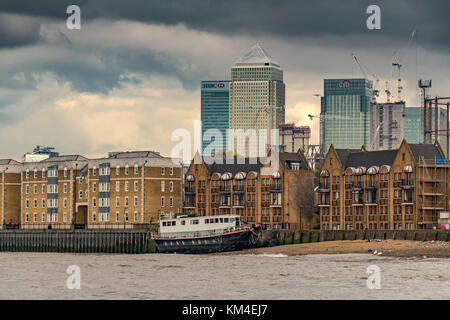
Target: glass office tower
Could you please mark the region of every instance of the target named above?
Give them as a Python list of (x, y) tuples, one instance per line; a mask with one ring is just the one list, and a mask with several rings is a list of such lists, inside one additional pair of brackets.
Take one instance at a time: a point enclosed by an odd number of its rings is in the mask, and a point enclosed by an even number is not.
[[(406, 112), (405, 125), (405, 138), (408, 143), (424, 143), (424, 125), (423, 121), (424, 115), (424, 111), (423, 107), (405, 107)], [(439, 106), (438, 111), (438, 130), (447, 130), (447, 111), (446, 107)], [(445, 154), (447, 149), (446, 142), (446, 138), (443, 136), (439, 136), (438, 140)], [(433, 131), (435, 127), (434, 113), (435, 115), (435, 108), (433, 107), (431, 111), (431, 127)], [(433, 135), (432, 141), (434, 141), (434, 137)]]
[(405, 138), (408, 143), (417, 144), (424, 142), (424, 138), (423, 115), (423, 107), (407, 107), (405, 109), (406, 113), (404, 133)]
[[(227, 150), (227, 130), (229, 127), (229, 81), (202, 81), (201, 86), (201, 110), (202, 132), (202, 145), (201, 149), (204, 156), (213, 156), (219, 152)], [(218, 130), (222, 136), (222, 141), (216, 139)]]
[(324, 94), (321, 99), (320, 132), (320, 141), (323, 152), (326, 154), (331, 144), (336, 148), (360, 149), (363, 144), (367, 146), (369, 143), (370, 125), (369, 127), (370, 115), (370, 106), (373, 89), (372, 81), (365, 79), (324, 79)]
[[(266, 156), (267, 146), (275, 142), (271, 140), (270, 129), (278, 129), (279, 125), (285, 122), (285, 85), (283, 82), (283, 72), (279, 64), (258, 44), (252, 47), (250, 51), (236, 61), (231, 71), (232, 80), (230, 86), (230, 103), (229, 126), (235, 134), (229, 137), (229, 149), (240, 156)], [(257, 141), (249, 135), (249, 129), (254, 129), (258, 138)], [(243, 146), (242, 150), (238, 150), (239, 143)], [(241, 129), (241, 133), (236, 132)]]

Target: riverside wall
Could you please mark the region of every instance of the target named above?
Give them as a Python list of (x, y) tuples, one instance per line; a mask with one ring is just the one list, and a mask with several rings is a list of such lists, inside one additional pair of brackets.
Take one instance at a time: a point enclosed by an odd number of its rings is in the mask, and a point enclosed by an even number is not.
[[(73, 231), (57, 230), (0, 230), (0, 252), (50, 252), (95, 253), (124, 253), (135, 254), (156, 252), (155, 242), (151, 239), (151, 232), (141, 230), (123, 231), (101, 231), (77, 230)], [(332, 230), (304, 230), (300, 231), (280, 230), (263, 230), (257, 242), (258, 247), (290, 244), (342, 240), (402, 240), (425, 241), (450, 241), (450, 231), (438, 230), (374, 230), (354, 231)]]
[(278, 230), (263, 230), (258, 242), (258, 246), (270, 246), (287, 244), (316, 242), (342, 240), (373, 240), (377, 239), (384, 240), (402, 240), (425, 241), (450, 241), (450, 231), (444, 230), (363, 230), (359, 231), (353, 230), (304, 230), (300, 231)]
[(154, 242), (151, 238), (151, 233), (146, 231), (95, 231), (79, 230), (75, 231), (53, 230), (4, 230), (0, 232), (0, 251), (15, 252), (62, 252), (85, 253), (146, 253), (155, 252), (155, 247)]

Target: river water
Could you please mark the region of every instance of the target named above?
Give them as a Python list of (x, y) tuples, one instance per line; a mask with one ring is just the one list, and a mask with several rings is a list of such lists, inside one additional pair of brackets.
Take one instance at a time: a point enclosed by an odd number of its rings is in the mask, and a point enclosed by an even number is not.
[[(368, 254), (318, 255), (295, 256), (273, 255), (166, 255), (160, 254), (126, 255), (43, 253), (0, 253), (0, 299), (221, 299), (403, 299), (450, 299), (450, 259), (418, 258), (400, 258), (376, 256)], [(380, 289), (367, 289), (367, 268), (370, 264), (378, 266), (380, 271)], [(66, 280), (71, 276), (65, 272), (70, 265), (77, 265), (80, 269), (80, 289), (67, 289)]]

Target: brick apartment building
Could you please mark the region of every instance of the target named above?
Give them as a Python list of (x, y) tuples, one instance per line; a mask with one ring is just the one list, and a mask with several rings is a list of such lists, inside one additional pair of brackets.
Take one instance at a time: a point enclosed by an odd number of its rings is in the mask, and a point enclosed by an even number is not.
[(266, 228), (273, 228), (306, 229), (312, 227), (313, 195), (313, 181), (314, 175), (308, 164), (302, 151), (295, 153), (284, 152), (278, 153), (278, 167), (269, 152), (269, 157), (262, 159), (233, 159), (229, 164), (225, 158), (214, 162), (212, 158), (203, 158), (196, 155), (186, 174), (184, 206), (184, 211), (193, 212), (203, 216), (229, 214), (236, 214), (241, 216), (241, 220), (245, 223), (261, 225)]
[(114, 152), (102, 159), (89, 159), (79, 155), (71, 155), (55, 156), (39, 162), (21, 163), (11, 160), (0, 160), (1, 184), (1, 212), (3, 219), (2, 227), (11, 227), (10, 223), (19, 224), (21, 229), (46, 229), (50, 226), (54, 229), (86, 228), (91, 229), (138, 228), (158, 223), (160, 214), (181, 212), (182, 202), (182, 169), (180, 164), (151, 151), (139, 151), (135, 152)]
[(449, 165), (439, 144), (408, 144), (404, 139), (397, 150), (373, 151), (369, 152), (363, 147), (359, 150), (351, 149), (336, 149), (331, 145), (321, 168), (318, 192), (319, 202), (320, 226), (322, 230), (350, 230), (423, 229), (437, 226), (440, 211), (448, 211), (449, 203)]

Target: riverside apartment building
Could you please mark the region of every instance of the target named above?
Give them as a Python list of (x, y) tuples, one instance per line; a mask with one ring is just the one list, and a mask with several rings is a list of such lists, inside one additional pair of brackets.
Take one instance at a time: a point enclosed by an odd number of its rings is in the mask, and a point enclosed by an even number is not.
[(270, 160), (271, 151), (268, 158), (261, 159), (241, 158), (234, 158), (231, 163), (227, 163), (226, 158), (219, 161), (196, 155), (186, 174), (184, 208), (185, 212), (193, 212), (202, 216), (233, 214), (239, 215), (244, 223), (260, 225), (266, 228), (279, 229), (283, 228), (294, 229), (305, 229), (312, 228), (313, 218), (313, 181), (314, 175), (308, 164), (302, 151), (300, 149), (297, 153), (279, 152), (278, 167), (274, 163), (272, 168)]
[(60, 229), (82, 228), (91, 229), (129, 229), (146, 227), (158, 223), (160, 214), (180, 212), (181, 208), (181, 180), (182, 174), (181, 165), (153, 151), (139, 151), (135, 152), (110, 152), (107, 157), (98, 159), (88, 159), (80, 155), (56, 156), (40, 162), (19, 164), (21, 168), (19, 212), (19, 221), (22, 229), (45, 229), (49, 228)]
[(320, 225), (322, 230), (380, 230), (425, 229), (437, 226), (440, 211), (448, 211), (449, 203), (449, 191), (448, 187), (449, 175), (449, 165), (439, 144), (408, 144), (405, 139), (397, 150), (368, 151), (363, 147), (359, 149), (337, 149), (331, 145), (320, 170), (319, 201)]

